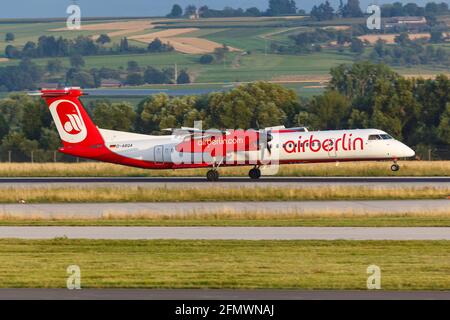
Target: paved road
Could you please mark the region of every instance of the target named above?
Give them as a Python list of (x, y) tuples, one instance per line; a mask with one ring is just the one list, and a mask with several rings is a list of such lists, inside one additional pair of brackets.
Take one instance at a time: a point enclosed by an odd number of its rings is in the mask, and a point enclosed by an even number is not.
[(444, 199), (442, 200), (384, 200), (362, 201), (355, 200), (349, 201), (308, 201), (264, 202), (210, 202), (140, 203), (74, 203), (52, 204), (0, 204), (0, 214), (27, 217), (34, 216), (44, 218), (59, 217), (64, 218), (98, 218), (110, 214), (117, 214), (138, 215), (149, 214), (153, 216), (157, 215), (198, 214), (210, 214), (223, 212), (244, 213), (250, 212), (275, 214), (290, 213), (302, 214), (335, 213), (370, 214), (377, 213), (389, 214), (407, 213), (435, 213), (439, 212), (446, 213), (450, 212), (450, 200)]
[(25, 187), (42, 187), (66, 185), (74, 186), (123, 185), (135, 185), (150, 187), (160, 187), (209, 188), (213, 185), (223, 187), (251, 187), (258, 186), (263, 187), (270, 186), (305, 187), (327, 185), (384, 186), (388, 187), (409, 186), (415, 186), (450, 187), (450, 177), (264, 177), (257, 181), (252, 180), (246, 177), (222, 177), (219, 182), (207, 182), (204, 177), (108, 177), (100, 178), (96, 177), (86, 178), (72, 177), (74, 178), (51, 178), (0, 178), (0, 187), (16, 187), (20, 186)]
[(99, 239), (132, 240), (174, 239), (183, 240), (342, 240), (450, 240), (450, 227), (359, 227), (0, 227), (0, 238), (41, 239), (51, 239), (59, 237), (66, 237), (72, 239)]
[(450, 300), (450, 291), (356, 291), (339, 291), (319, 290), (321, 291), (305, 290), (228, 290), (216, 289), (212, 290), (184, 289), (169, 290), (161, 289), (87, 289), (76, 290), (56, 289), (0, 289), (0, 300), (77, 300), (81, 299), (96, 300), (211, 300), (356, 300), (405, 300)]

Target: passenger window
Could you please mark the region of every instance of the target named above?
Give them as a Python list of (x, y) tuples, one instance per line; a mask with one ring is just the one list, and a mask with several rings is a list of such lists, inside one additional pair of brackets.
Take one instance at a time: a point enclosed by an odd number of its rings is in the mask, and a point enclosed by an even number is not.
[(381, 135), (370, 135), (368, 140), (372, 141), (375, 140), (380, 140), (383, 139), (379, 136)]

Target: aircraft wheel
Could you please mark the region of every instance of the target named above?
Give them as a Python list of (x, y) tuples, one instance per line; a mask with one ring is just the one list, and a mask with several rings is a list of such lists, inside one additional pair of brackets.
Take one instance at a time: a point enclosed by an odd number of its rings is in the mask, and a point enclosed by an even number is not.
[(212, 182), (220, 180), (219, 179), (219, 172), (216, 170), (210, 170), (208, 171), (206, 176), (208, 181)]
[(391, 170), (394, 172), (396, 172), (400, 170), (400, 166), (398, 164), (394, 164), (391, 166)]
[(260, 178), (261, 177), (261, 173), (260, 169), (256, 168), (254, 168), (249, 171), (249, 177), (254, 180), (256, 180)]

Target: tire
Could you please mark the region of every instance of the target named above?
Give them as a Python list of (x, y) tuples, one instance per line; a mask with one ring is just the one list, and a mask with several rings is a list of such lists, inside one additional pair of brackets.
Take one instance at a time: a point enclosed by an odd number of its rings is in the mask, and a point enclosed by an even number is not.
[(394, 164), (391, 166), (391, 170), (394, 172), (396, 172), (400, 170), (400, 166), (398, 164)]
[(256, 180), (260, 178), (261, 177), (261, 173), (260, 169), (254, 168), (249, 171), (249, 176), (252, 180)]
[(214, 170), (210, 170), (208, 171), (206, 176), (208, 181), (210, 182), (214, 182), (219, 180), (219, 175), (218, 171)]

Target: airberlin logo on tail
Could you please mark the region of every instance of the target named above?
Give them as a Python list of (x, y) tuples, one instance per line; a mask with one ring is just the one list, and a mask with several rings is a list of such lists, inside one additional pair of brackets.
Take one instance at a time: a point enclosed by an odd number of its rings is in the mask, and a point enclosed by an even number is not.
[(78, 106), (73, 102), (69, 100), (57, 100), (51, 104), (49, 108), (60, 136), (63, 141), (70, 143), (78, 143), (83, 141), (87, 136), (87, 130), (82, 117)]

